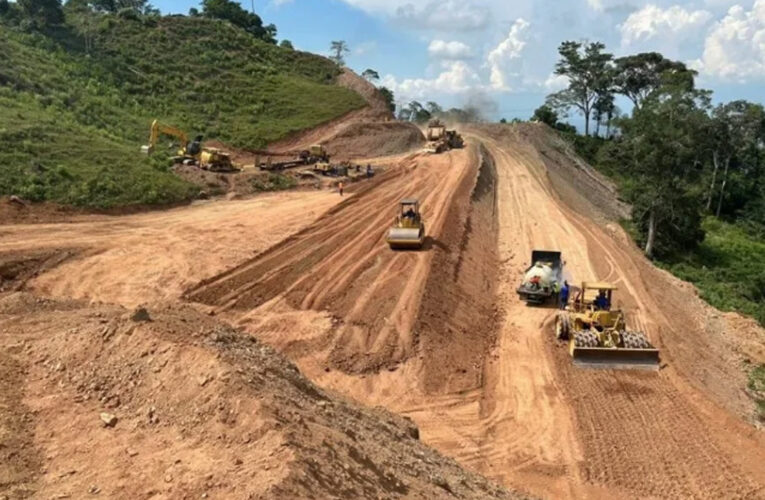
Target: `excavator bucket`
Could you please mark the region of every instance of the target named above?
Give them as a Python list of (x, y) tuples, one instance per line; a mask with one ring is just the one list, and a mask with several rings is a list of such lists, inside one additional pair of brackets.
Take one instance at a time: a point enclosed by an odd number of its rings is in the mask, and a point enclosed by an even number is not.
[(570, 353), (576, 366), (603, 369), (627, 369), (658, 370), (660, 362), (659, 351), (653, 347), (647, 348), (594, 347), (577, 346), (573, 336), (570, 340)]
[(392, 249), (418, 249), (422, 247), (424, 243), (424, 228), (403, 228), (395, 227), (390, 229), (387, 238), (387, 242)]

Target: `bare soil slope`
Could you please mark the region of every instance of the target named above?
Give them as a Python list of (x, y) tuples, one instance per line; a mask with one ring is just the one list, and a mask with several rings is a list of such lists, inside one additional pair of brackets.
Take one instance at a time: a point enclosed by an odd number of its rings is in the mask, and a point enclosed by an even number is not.
[(24, 293), (0, 294), (0, 493), (6, 498), (81, 498), (97, 495), (113, 498), (438, 498), (518, 498), (421, 444), (417, 427), (412, 422), (381, 409), (364, 409), (317, 388), (269, 347), (186, 306), (167, 305), (131, 313), (114, 305), (89, 306), (82, 302), (44, 300)]
[(367, 158), (400, 154), (421, 148), (425, 141), (423, 134), (417, 126), (411, 123), (395, 121), (393, 115), (376, 87), (366, 80), (346, 68), (343, 74), (338, 77), (338, 85), (354, 90), (367, 101), (367, 106), (315, 128), (304, 131), (269, 145), (269, 150), (274, 152), (303, 150), (314, 144), (323, 144), (330, 154), (338, 159)]

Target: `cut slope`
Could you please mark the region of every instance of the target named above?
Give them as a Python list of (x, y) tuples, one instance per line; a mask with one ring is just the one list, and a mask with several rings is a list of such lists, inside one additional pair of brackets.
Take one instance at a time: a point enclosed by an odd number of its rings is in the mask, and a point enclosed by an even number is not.
[(90, 22), (98, 25), (90, 54), (85, 53), (82, 41), (66, 25), (49, 38), (21, 33), (0, 24), (0, 121), (0, 136), (5, 146), (0, 153), (5, 175), (0, 178), (0, 193), (18, 194), (31, 199), (45, 199), (88, 205), (167, 202), (189, 197), (190, 187), (166, 172), (164, 162), (150, 163), (139, 155), (139, 146), (146, 141), (151, 120), (156, 118), (186, 130), (191, 135), (199, 132), (233, 146), (255, 148), (300, 130), (316, 126), (364, 105), (364, 100), (353, 91), (335, 85), (338, 67), (325, 58), (269, 45), (224, 22), (202, 18), (169, 17), (128, 20), (117, 16), (93, 14)]
[(0, 492), (11, 497), (78, 498), (98, 494), (111, 498), (134, 498), (136, 494), (174, 498), (204, 497), (273, 498), (519, 498), (420, 444), (414, 424), (380, 409), (365, 409), (318, 389), (272, 349), (185, 306), (159, 306), (148, 311), (148, 321), (115, 306), (91, 306), (75, 301), (55, 302), (17, 293), (0, 297), (0, 374), (0, 423), (11, 432), (0, 433), (1, 472)]

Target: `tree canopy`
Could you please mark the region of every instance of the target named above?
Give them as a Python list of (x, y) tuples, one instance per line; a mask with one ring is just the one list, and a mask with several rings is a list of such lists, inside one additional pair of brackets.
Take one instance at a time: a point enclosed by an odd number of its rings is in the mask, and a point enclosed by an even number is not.
[(270, 43), (276, 43), (277, 28), (272, 24), (264, 26), (261, 18), (256, 14), (250, 12), (243, 9), (239, 3), (231, 0), (202, 0), (202, 15), (212, 18), (226, 20), (250, 33), (257, 38)]

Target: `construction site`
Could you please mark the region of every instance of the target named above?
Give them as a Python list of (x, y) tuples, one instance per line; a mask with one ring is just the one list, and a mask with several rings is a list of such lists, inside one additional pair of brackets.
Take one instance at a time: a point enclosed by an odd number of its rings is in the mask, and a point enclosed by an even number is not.
[[(718, 311), (700, 299), (694, 287), (651, 265), (619, 224), (628, 213), (613, 184), (572, 153), (570, 146), (543, 124), (457, 124), (452, 132), (439, 122), (423, 128), (391, 120), (372, 99), (367, 107), (259, 151), (227, 151), (224, 172), (179, 164), (179, 174), (224, 186), (219, 196), (164, 210), (102, 214), (3, 200), (0, 215), (0, 498), (480, 498), (765, 498), (765, 436), (746, 388), (746, 366), (765, 362), (765, 331), (753, 319)], [(344, 161), (361, 166), (359, 175), (317, 173), (291, 190), (254, 195), (237, 189), (237, 180), (279, 163), (288, 176), (306, 165)], [(568, 312), (561, 312), (557, 303), (563, 279), (572, 285)]]

